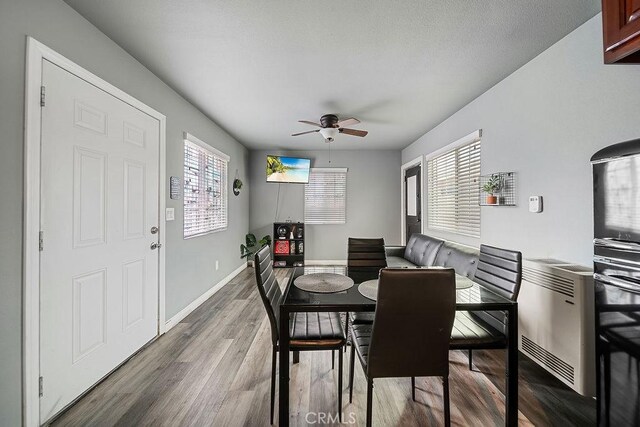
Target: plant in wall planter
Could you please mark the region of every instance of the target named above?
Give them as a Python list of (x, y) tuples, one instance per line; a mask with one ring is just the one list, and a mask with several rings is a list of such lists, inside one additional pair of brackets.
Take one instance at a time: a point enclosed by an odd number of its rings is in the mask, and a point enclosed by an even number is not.
[(245, 236), (245, 244), (240, 244), (241, 258), (246, 258), (248, 263), (252, 261), (251, 257), (265, 245), (270, 246), (271, 242), (271, 235), (265, 235), (261, 240), (257, 241), (255, 234), (250, 233)]
[(502, 182), (501, 178), (499, 174), (493, 174), (482, 187), (482, 190), (487, 193), (486, 202), (487, 205), (494, 205), (498, 204), (498, 198), (496, 193), (499, 193), (502, 188)]
[(237, 196), (241, 193), (240, 192), (241, 187), (242, 189), (243, 183), (239, 178), (235, 178), (233, 182), (233, 192), (235, 196)]

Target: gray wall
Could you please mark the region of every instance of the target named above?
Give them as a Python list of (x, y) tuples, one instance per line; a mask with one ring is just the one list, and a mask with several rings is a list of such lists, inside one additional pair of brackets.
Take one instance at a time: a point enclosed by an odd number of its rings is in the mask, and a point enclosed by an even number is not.
[[(0, 159), (0, 219), (0, 370), (0, 426), (17, 426), (21, 424), (21, 401), (22, 239), (23, 139), (23, 108), (26, 36), (30, 35), (167, 116), (167, 175), (183, 176), (182, 131), (188, 131), (231, 156), (230, 179), (238, 168), (241, 177), (246, 181), (247, 150), (64, 3), (58, 0), (0, 0), (0, 102), (0, 133), (2, 152)], [(176, 207), (176, 221), (168, 223), (166, 253), (166, 315), (171, 317), (218, 281), (242, 264), (235, 250), (248, 228), (249, 193), (245, 192), (238, 197), (230, 196), (229, 227), (227, 231), (184, 241), (182, 237), (182, 201), (168, 201), (168, 207)], [(213, 266), (216, 259), (220, 260), (220, 269), (215, 272)]]
[[(592, 188), (590, 158), (598, 149), (617, 142), (640, 137), (640, 65), (603, 65), (601, 14), (586, 23), (403, 150), (402, 155), (403, 162), (438, 149), (479, 128), (483, 128), (482, 149), (482, 174), (500, 171), (515, 171), (517, 175), (518, 206), (514, 208), (504, 207), (482, 207), (481, 240), (428, 230), (428, 233), (475, 246), (482, 242), (521, 250), (526, 257), (552, 257), (588, 265), (592, 255)], [(528, 213), (528, 195), (543, 195), (545, 211), (540, 214)]]
[[(266, 234), (273, 234), (272, 223), (285, 220), (304, 221), (304, 184), (282, 184), (266, 183), (266, 154), (278, 154), (312, 159), (311, 167), (347, 167), (347, 223), (343, 225), (310, 225), (306, 226), (305, 249), (307, 260), (346, 260), (347, 241), (348, 237), (384, 237), (388, 244), (398, 244), (400, 240), (400, 185), (398, 181), (400, 174), (400, 151), (331, 151), (331, 165), (329, 165), (329, 151), (291, 151), (285, 152), (273, 150), (269, 151), (251, 151), (249, 172), (251, 184), (250, 213), (250, 228), (259, 238)], [(276, 202), (279, 185), (280, 187), (280, 203), (276, 217)]]

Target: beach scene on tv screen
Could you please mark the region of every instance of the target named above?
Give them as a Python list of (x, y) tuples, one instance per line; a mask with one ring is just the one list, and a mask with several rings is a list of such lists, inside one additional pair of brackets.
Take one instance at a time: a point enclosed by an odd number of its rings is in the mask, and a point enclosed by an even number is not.
[(268, 182), (308, 183), (310, 160), (308, 159), (274, 156), (267, 156), (267, 162), (266, 173)]

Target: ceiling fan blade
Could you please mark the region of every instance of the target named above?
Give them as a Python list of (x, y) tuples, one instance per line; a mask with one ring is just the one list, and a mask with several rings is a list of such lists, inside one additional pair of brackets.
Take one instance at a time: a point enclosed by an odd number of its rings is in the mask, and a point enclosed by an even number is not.
[(297, 136), (306, 134), (319, 132), (319, 129), (315, 130), (314, 130), (298, 133), (293, 134), (290, 136)]
[(319, 127), (323, 127), (319, 124), (314, 122), (303, 120), (299, 120), (298, 122), (315, 126)]
[(348, 118), (338, 121), (336, 128), (337, 127), (341, 127), (354, 125), (360, 123), (360, 122), (358, 119), (354, 118)]
[(344, 128), (340, 128), (338, 132), (354, 136), (363, 137), (367, 135), (369, 131)]

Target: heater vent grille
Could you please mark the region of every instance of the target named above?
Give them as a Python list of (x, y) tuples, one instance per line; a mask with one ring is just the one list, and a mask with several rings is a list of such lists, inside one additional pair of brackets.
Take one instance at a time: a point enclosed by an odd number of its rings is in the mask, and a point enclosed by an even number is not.
[(572, 385), (574, 384), (574, 367), (572, 366), (523, 335), (522, 338), (522, 350), (526, 353), (557, 374)]
[(555, 292), (574, 298), (575, 294), (574, 283), (572, 280), (525, 266), (523, 269), (523, 275), (522, 279), (534, 285), (546, 288)]

